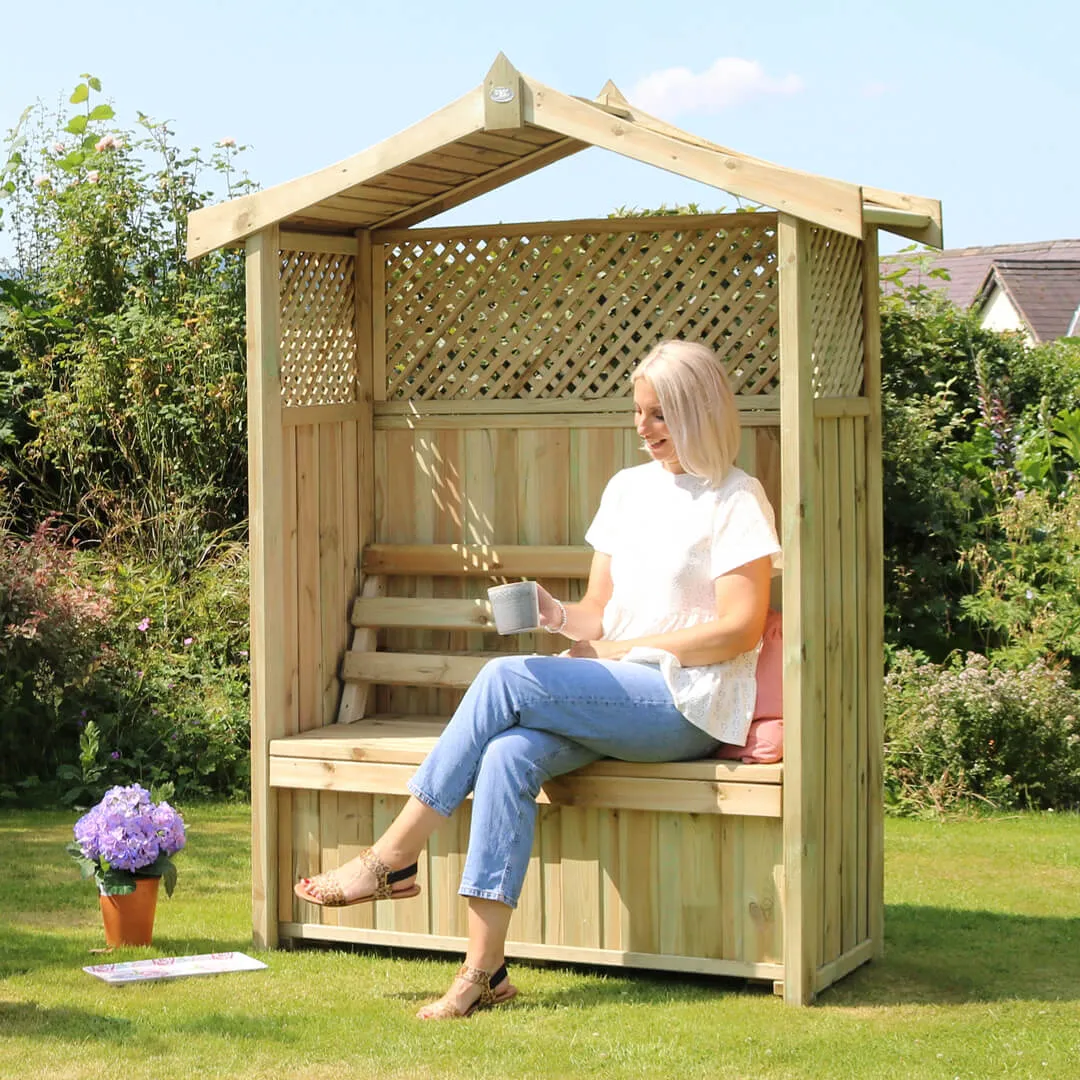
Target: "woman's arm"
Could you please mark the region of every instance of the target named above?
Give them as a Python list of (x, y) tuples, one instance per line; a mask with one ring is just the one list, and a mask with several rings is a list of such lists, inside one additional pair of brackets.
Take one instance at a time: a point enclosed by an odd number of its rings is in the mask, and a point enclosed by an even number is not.
[(715, 580), (716, 618), (705, 623), (679, 630), (620, 641), (585, 639), (576, 641), (569, 650), (570, 656), (620, 659), (635, 646), (659, 648), (673, 654), (682, 666), (705, 666), (726, 661), (755, 647), (762, 636), (768, 609), (772, 560), (768, 555), (730, 571)]
[(610, 569), (611, 559), (609, 555), (596, 552), (593, 556), (586, 593), (580, 602), (560, 604), (542, 587), (538, 587), (541, 627), (555, 629), (562, 621), (564, 607), (566, 612), (566, 622), (559, 632), (572, 639), (592, 639), (601, 637), (603, 611), (612, 594), (613, 588)]

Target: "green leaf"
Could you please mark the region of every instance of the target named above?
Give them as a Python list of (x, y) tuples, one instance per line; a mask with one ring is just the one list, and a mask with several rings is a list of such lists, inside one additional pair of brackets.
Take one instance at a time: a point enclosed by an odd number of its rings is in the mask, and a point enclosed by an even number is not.
[(92, 150), (95, 146), (98, 140), (96, 135), (91, 133), (85, 136), (80, 144), (83, 150), (88, 151)]
[(87, 76), (90, 87), (97, 92), (101, 92), (101, 80), (95, 77)]
[(114, 110), (109, 104), (99, 104), (92, 109), (89, 115), (90, 121), (95, 121), (112, 119), (115, 114)]
[(72, 171), (78, 168), (85, 162), (86, 155), (82, 150), (71, 152), (57, 163), (60, 168), (66, 171)]
[(71, 133), (81, 135), (86, 129), (88, 121), (86, 115), (80, 115), (71, 118), (65, 128), (65, 130)]
[(166, 891), (166, 895), (171, 898), (173, 894), (177, 881), (178, 873), (175, 865), (170, 860), (162, 876)]
[(71, 104), (79, 104), (87, 100), (89, 96), (89, 86), (84, 83), (80, 83), (75, 89), (69, 100)]
[(116, 870), (110, 868), (102, 873), (98, 878), (99, 883), (105, 895), (126, 895), (135, 891), (135, 879), (131, 872), (122, 870)]

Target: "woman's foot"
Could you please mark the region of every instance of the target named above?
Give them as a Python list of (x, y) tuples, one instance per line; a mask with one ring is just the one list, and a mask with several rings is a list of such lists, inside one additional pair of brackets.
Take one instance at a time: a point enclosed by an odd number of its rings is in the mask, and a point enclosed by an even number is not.
[(354, 858), (335, 870), (300, 880), (294, 887), (295, 894), (306, 902), (327, 907), (343, 907), (379, 899), (404, 899), (418, 895), (420, 890), (415, 881), (417, 863), (392, 867), (383, 861), (373, 848), (365, 848)]
[(437, 1001), (423, 1007), (417, 1013), (417, 1018), (424, 1020), (434, 1020), (466, 1018), (479, 1009), (504, 1004), (516, 996), (518, 991), (509, 981), (505, 963), (501, 963), (493, 973), (464, 963), (447, 992)]

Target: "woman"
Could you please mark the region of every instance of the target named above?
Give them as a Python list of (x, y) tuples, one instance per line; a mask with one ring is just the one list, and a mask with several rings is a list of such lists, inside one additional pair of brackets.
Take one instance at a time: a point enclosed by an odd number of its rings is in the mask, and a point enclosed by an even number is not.
[(370, 849), (334, 871), (300, 881), (294, 890), (304, 901), (331, 906), (414, 896), (418, 855), (430, 835), (473, 791), (472, 827), (460, 892), (470, 899), (466, 960), (445, 996), (416, 1014), (425, 1020), (461, 1017), (515, 997), (503, 959), (508, 925), (525, 877), (533, 837), (537, 795), (543, 782), (605, 756), (644, 763), (708, 757), (721, 741), (744, 744), (754, 706), (756, 656), (767, 612), (770, 576), (780, 557), (773, 516), (760, 484), (732, 465), (740, 440), (737, 408), (717, 357), (702, 345), (670, 340), (655, 347), (633, 373), (634, 423), (651, 462), (619, 472), (609, 483), (585, 539), (595, 549), (586, 593), (579, 603), (564, 603), (540, 588), (540, 625), (572, 641), (563, 656), (506, 656), (487, 663), (408, 786), (412, 795), (395, 821)]

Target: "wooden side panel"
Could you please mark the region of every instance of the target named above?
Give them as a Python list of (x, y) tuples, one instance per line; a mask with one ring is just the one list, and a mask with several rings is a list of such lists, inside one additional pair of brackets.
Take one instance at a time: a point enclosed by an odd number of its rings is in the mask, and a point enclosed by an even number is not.
[(818, 965), (839, 955), (841, 936), (841, 842), (844, 806), (842, 779), (843, 735), (842, 694), (844, 674), (841, 647), (843, 612), (842, 580), (845, 570), (842, 561), (840, 518), (842, 497), (839, 488), (837, 425), (834, 420), (819, 423), (818, 441), (821, 447), (821, 480), (820, 523), (822, 539), (825, 691), (824, 736), (824, 803), (823, 871), (821, 885), (821, 939)]
[(866, 421), (860, 417), (833, 417), (819, 421), (823, 601), (820, 632), (824, 645), (825, 700), (822, 791), (824, 818), (821, 833), (823, 875), (818, 895), (821, 905), (819, 967), (838, 971), (834, 963), (865, 943), (869, 933), (871, 803), (867, 782), (880, 746), (870, 734), (869, 706), (872, 698), (867, 633), (869, 588), (866, 460)]
[(841, 930), (840, 953), (847, 952), (858, 943), (858, 876), (860, 868), (857, 845), (858, 821), (866, 811), (859, 798), (860, 730), (862, 726), (863, 700), (857, 642), (863, 617), (859, 580), (865, 573), (865, 560), (858, 556), (858, 518), (865, 508), (856, 502), (855, 460), (861, 449), (861, 423), (854, 419), (838, 420), (838, 485), (841, 496), (840, 541), (840, 564), (842, 589), (841, 672), (842, 756), (840, 782), (843, 790), (841, 822)]

